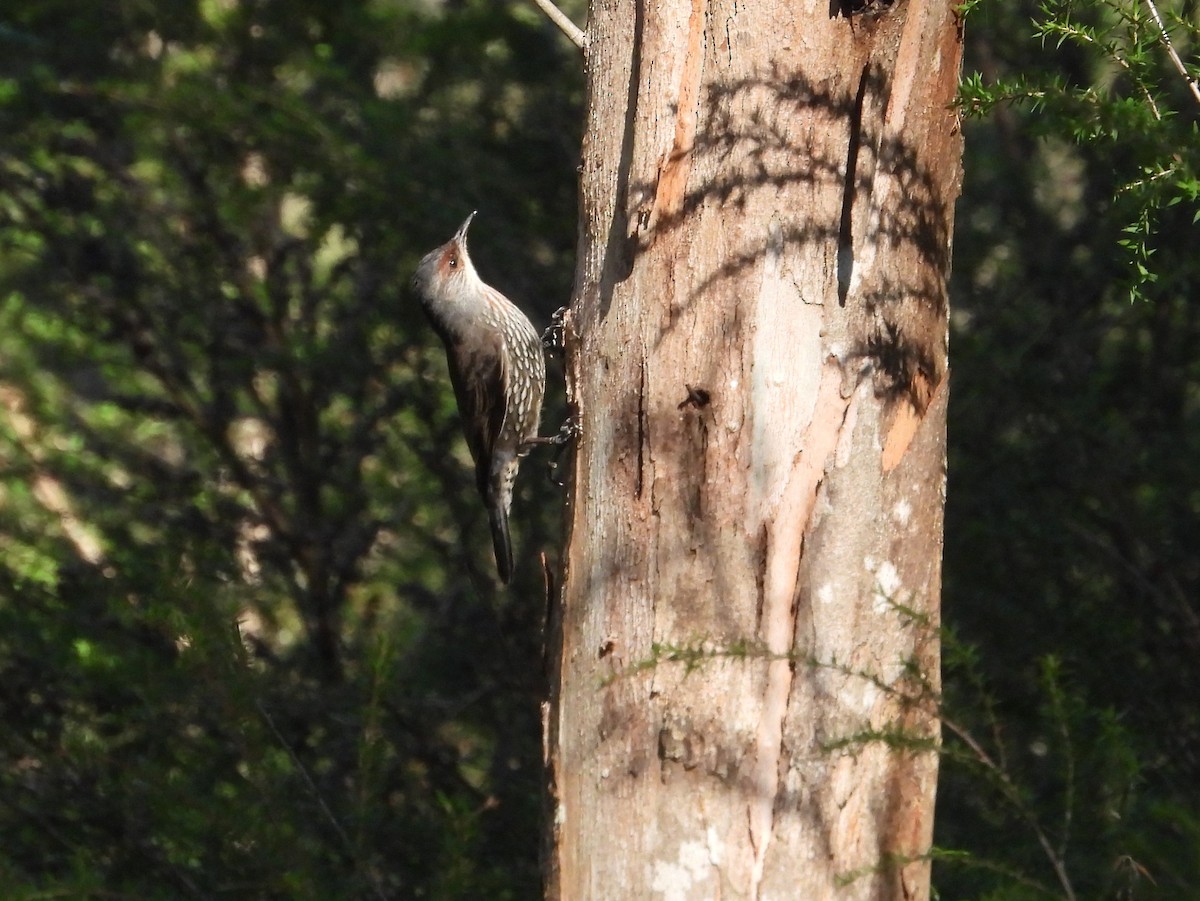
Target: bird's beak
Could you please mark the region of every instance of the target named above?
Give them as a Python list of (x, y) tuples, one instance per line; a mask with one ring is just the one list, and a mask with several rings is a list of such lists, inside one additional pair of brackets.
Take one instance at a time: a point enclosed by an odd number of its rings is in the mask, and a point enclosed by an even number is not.
[(453, 240), (460, 242), (465, 243), (468, 229), (473, 219), (476, 215), (478, 211), (473, 211), (466, 219), (455, 234)]

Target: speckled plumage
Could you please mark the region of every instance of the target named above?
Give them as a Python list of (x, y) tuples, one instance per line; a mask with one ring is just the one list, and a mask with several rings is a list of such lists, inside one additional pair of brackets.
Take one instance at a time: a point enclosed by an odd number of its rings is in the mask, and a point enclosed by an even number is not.
[(473, 212), (449, 241), (423, 257), (412, 280), (414, 290), (446, 348), (450, 374), (466, 438), (475, 466), (477, 485), (488, 510), (498, 571), (505, 584), (511, 579), (513, 560), (508, 518), (519, 462), (537, 435), (545, 383), (545, 363), (541, 338), (527, 317), (506, 297), (480, 279), (467, 252), (467, 230), (474, 216)]

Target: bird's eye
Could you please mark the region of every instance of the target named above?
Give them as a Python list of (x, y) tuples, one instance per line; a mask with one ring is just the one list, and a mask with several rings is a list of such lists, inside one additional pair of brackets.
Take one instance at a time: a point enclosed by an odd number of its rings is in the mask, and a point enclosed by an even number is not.
[(452, 270), (458, 268), (458, 258), (456, 255), (452, 255), (449, 257), (448, 264)]

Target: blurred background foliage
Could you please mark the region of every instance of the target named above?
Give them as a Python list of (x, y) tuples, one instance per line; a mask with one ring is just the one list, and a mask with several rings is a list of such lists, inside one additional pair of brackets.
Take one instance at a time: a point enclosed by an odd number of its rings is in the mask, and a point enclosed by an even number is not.
[(536, 556), (559, 530), (558, 494), (532, 462), (516, 505), (522, 566), (514, 589), (500, 593), (439, 347), (406, 287), (416, 261), (478, 207), (472, 248), (480, 268), (542, 323), (569, 297), (575, 237), (575, 183), (582, 76), (574, 50), (526, 3), (371, 0), (221, 0), (89, 3), (34, 0), (0, 14), (0, 677), (0, 893), (2, 897), (529, 898), (538, 895), (542, 578)]
[[(519, 573), (511, 591), (496, 591), (486, 526), (473, 491), (439, 347), (405, 288), (415, 262), (478, 207), (471, 250), (486, 278), (521, 302), (539, 326), (570, 296), (583, 81), (577, 52), (525, 0), (123, 0), (109, 4), (27, 0), (0, 13), (0, 707), (0, 893), (4, 897), (532, 899), (539, 892), (541, 633), (545, 596), (537, 555), (557, 547), (561, 498), (533, 460), (516, 503)], [(983, 2), (970, 11), (964, 105), (968, 142), (955, 248), (951, 462), (945, 574), (947, 756), (939, 792), (936, 881), (942, 898), (1200, 898), (1200, 611), (1200, 457), (1195, 173), (1197, 106), (1135, 3)], [(1195, 2), (1172, 2), (1163, 8), (1182, 58), (1194, 59)], [(1093, 30), (1064, 35), (1047, 21)]]
[[(966, 133), (965, 182), (957, 213), (952, 297), (950, 447), (943, 614), (951, 633), (945, 645), (946, 753), (940, 782), (936, 842), (949, 856), (934, 868), (942, 898), (1200, 898), (1200, 354), (1198, 187), (1200, 98), (1173, 66), (1146, 0), (984, 2), (968, 14), (963, 103)], [(1197, 75), (1198, 4), (1189, 0), (1156, 4), (1176, 50)]]

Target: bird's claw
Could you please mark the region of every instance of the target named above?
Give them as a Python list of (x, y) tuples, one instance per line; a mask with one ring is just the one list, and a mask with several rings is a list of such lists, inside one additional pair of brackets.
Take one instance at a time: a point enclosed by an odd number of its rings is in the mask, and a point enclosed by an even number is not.
[(542, 334), (541, 339), (544, 349), (561, 352), (565, 345), (565, 317), (569, 310), (568, 306), (563, 306), (554, 312), (549, 325)]
[(561, 487), (565, 484), (565, 480), (558, 477), (558, 470), (561, 458), (568, 445), (572, 444), (582, 434), (582, 430), (576, 418), (572, 416), (567, 419), (560, 428), (559, 433), (549, 439), (549, 443), (555, 446), (555, 450), (547, 465), (547, 477), (554, 485)]
[(552, 437), (551, 442), (557, 446), (562, 446), (572, 442), (582, 434), (582, 430), (575, 416), (570, 416), (562, 425), (558, 433)]

